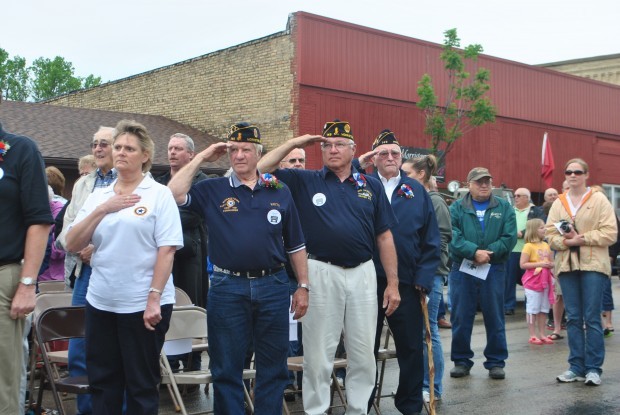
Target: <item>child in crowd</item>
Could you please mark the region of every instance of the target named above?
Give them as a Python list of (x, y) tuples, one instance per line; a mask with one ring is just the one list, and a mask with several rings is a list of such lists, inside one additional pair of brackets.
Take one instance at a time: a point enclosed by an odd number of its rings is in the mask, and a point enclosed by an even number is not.
[(545, 223), (540, 219), (531, 219), (526, 222), (525, 243), (520, 260), (520, 267), (525, 270), (522, 280), (526, 298), (526, 310), (530, 337), (529, 343), (534, 345), (553, 344), (553, 340), (545, 335), (545, 328), (546, 316), (549, 311), (550, 305), (554, 303), (553, 290), (553, 265), (552, 255), (549, 245), (544, 241), (545, 231)]

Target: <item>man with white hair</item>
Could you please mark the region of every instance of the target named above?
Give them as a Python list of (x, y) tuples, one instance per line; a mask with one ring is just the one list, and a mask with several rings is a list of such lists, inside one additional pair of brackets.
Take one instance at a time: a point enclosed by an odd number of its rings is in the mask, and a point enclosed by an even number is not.
[[(251, 344), (254, 349), (257, 372), (254, 392), (256, 413), (273, 414), (282, 413), (282, 396), (287, 380), (286, 366), (289, 330), (289, 278), (282, 264), (290, 260), (299, 284), (294, 294), (291, 309), (296, 320), (305, 314), (308, 304), (307, 262), (304, 237), (296, 208), (289, 190), (274, 175), (258, 173), (257, 165), (262, 153), (260, 133), (256, 126), (244, 122), (233, 125), (229, 131), (227, 143), (215, 143), (200, 153), (174, 176), (168, 184), (178, 204), (202, 215), (209, 232), (209, 251), (209, 257), (213, 264), (213, 272), (207, 303), (210, 357), (214, 388), (214, 410), (216, 414), (243, 414), (243, 374), (245, 353)], [(192, 180), (202, 163), (215, 161), (227, 152), (233, 170), (230, 177), (208, 179), (192, 185)]]
[(515, 199), (514, 209), (516, 217), (517, 242), (509, 256), (507, 266), (504, 305), (504, 311), (506, 315), (513, 315), (516, 307), (516, 285), (521, 279), (523, 272), (520, 267), (520, 259), (524, 244), (525, 224), (530, 219), (543, 217), (541, 209), (533, 205), (531, 201), (531, 192), (526, 188), (517, 188), (514, 195)]

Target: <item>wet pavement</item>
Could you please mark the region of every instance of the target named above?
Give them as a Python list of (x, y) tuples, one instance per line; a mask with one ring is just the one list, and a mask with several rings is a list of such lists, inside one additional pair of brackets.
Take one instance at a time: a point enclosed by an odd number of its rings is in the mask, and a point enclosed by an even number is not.
[[(560, 415), (568, 414), (583, 415), (603, 415), (620, 414), (620, 331), (605, 340), (606, 354), (602, 377), (602, 385), (597, 387), (587, 386), (580, 382), (569, 384), (558, 383), (555, 377), (566, 370), (568, 353), (566, 331), (561, 332), (566, 337), (552, 345), (535, 346), (528, 343), (529, 336), (525, 316), (522, 289), (517, 296), (521, 300), (514, 316), (506, 316), (506, 330), (509, 352), (505, 380), (491, 380), (483, 366), (484, 357), (482, 353), (486, 343), (484, 326), (480, 312), (477, 316), (472, 337), (475, 363), (468, 377), (457, 379), (450, 378), (449, 371), (453, 366), (450, 360), (450, 350), (451, 330), (441, 330), (445, 362), (445, 371), (443, 379), (444, 393), (436, 408), (436, 414), (451, 415), (473, 414), (480, 415), (519, 415), (523, 414)], [(189, 413), (212, 409), (212, 394), (207, 395), (202, 390), (184, 398)], [(398, 378), (398, 364), (394, 359), (388, 361), (384, 383), (384, 393), (396, 390)], [(171, 399), (166, 390), (161, 389), (160, 414), (175, 414)], [(381, 399), (381, 411), (383, 415), (395, 415), (400, 413), (395, 409), (392, 398)], [(612, 283), (615, 304), (620, 304), (620, 280), (613, 276)], [(67, 406), (68, 413), (75, 413), (74, 403), (70, 401)], [(301, 410), (300, 396), (291, 409)], [(46, 407), (54, 406), (47, 391)], [(616, 324), (620, 329), (620, 313), (616, 312)], [(345, 413), (340, 407), (332, 412), (339, 415)]]

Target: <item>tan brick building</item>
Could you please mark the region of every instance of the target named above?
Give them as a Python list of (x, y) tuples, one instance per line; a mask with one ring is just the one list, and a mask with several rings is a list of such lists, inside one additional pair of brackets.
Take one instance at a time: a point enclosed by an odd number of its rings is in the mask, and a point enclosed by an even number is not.
[(620, 54), (609, 55), (586, 58), (543, 64), (538, 66), (566, 73), (599, 81), (620, 85)]
[(77, 91), (46, 102), (47, 104), (164, 116), (170, 119), (205, 132), (216, 137), (225, 137), (228, 129), (232, 124), (242, 121), (249, 121), (259, 126), (264, 143), (269, 149), (276, 141), (280, 142), (292, 137), (291, 125), (293, 77), (291, 66), (294, 52), (289, 29), (275, 34), (164, 67), (115, 81), (84, 91)]

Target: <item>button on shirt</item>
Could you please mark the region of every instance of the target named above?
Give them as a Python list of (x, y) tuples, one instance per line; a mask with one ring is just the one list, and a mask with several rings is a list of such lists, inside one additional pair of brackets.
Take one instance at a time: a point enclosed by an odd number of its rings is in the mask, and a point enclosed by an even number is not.
[(182, 207), (187, 206), (204, 217), (208, 230), (208, 238), (209, 256), (212, 263), (222, 268), (237, 271), (277, 268), (287, 261), (286, 254), (297, 252), (306, 246), (297, 210), (288, 187), (274, 188), (264, 187), (258, 184), (252, 189), (241, 183), (234, 174), (229, 178), (217, 178), (207, 179), (193, 185), (188, 194), (187, 202)]
[[(359, 188), (351, 176), (343, 182), (332, 172), (325, 167), (320, 170), (280, 169), (275, 172), (279, 179), (289, 185), (302, 219), (303, 230), (307, 241), (307, 249), (309, 253), (345, 266), (353, 267), (372, 258), (376, 236), (393, 227), (397, 221), (381, 184), (376, 178), (363, 175), (366, 181), (364, 186)], [(351, 173), (358, 173), (354, 167)]]

